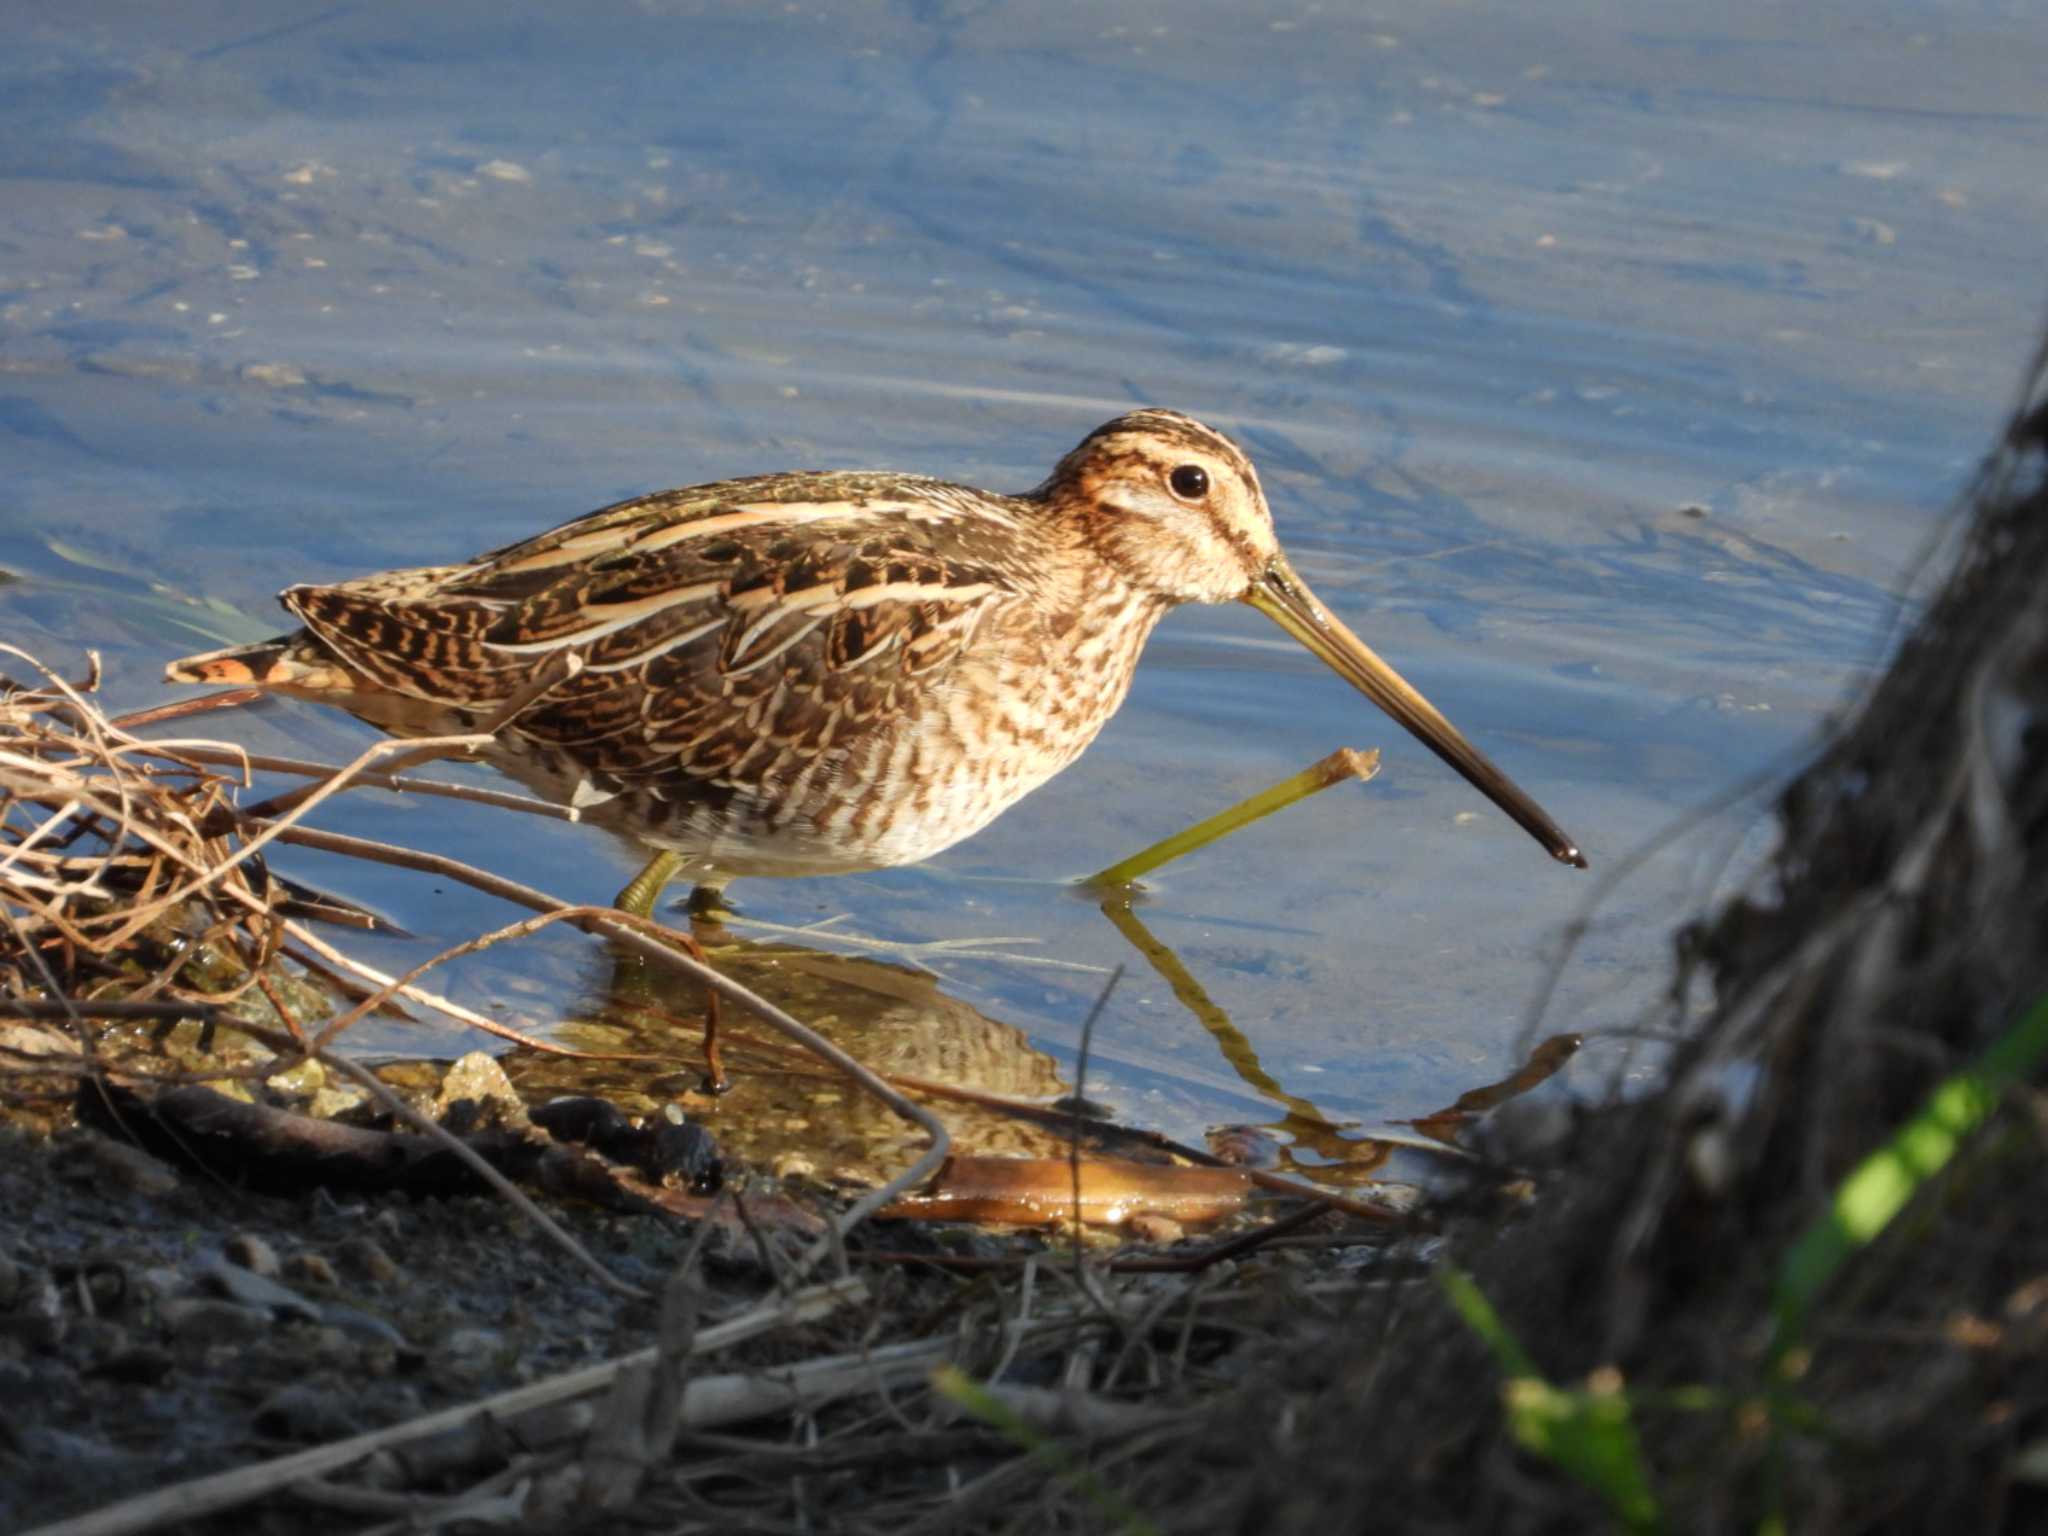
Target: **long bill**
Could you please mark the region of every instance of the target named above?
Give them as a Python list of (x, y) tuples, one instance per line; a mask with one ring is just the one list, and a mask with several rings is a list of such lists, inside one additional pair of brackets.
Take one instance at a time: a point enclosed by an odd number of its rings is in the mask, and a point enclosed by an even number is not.
[(1283, 557), (1276, 557), (1262, 578), (1254, 582), (1242, 599), (1262, 612), (1438, 755), (1540, 842), (1556, 860), (1582, 868), (1588, 863), (1577, 846), (1535, 801), (1465, 738), (1435, 707), (1319, 602)]

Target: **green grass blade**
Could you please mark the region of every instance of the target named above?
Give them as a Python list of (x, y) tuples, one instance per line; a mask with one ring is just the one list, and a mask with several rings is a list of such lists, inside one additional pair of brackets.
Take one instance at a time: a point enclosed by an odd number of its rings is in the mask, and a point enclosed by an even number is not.
[(1439, 1273), (1439, 1281), (1453, 1307), (1467, 1324), (1492, 1350), (1504, 1373), (1511, 1378), (1536, 1377), (1540, 1375), (1534, 1362), (1502, 1321), (1489, 1300), (1466, 1271), (1447, 1265)]
[(1878, 1236), (1924, 1185), (1951, 1161), (1961, 1145), (1994, 1111), (2009, 1087), (2028, 1078), (2048, 1053), (2048, 999), (2043, 999), (1970, 1067), (1938, 1083), (1923, 1107), (1843, 1178), (1827, 1211), (1804, 1231), (1782, 1260), (1774, 1296), (1774, 1334), (1770, 1357), (1775, 1365), (1799, 1344), (1816, 1301), (1846, 1262)]
[(1491, 1349), (1507, 1378), (1502, 1395), (1510, 1430), (1519, 1445), (1548, 1460), (1603, 1498), (1620, 1522), (1632, 1532), (1654, 1532), (1662, 1521), (1632, 1420), (1628, 1397), (1614, 1372), (1600, 1373), (1612, 1379), (1580, 1389), (1560, 1389), (1541, 1377), (1530, 1357), (1471, 1278), (1461, 1270), (1446, 1267), (1439, 1278), (1453, 1307)]

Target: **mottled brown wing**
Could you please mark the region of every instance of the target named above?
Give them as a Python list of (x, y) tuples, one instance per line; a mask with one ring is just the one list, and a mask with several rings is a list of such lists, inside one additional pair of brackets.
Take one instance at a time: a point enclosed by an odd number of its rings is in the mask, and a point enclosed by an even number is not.
[(767, 531), (604, 560), (536, 594), (503, 618), (496, 634), (530, 636), (542, 630), (584, 654), (586, 668), (520, 720), (521, 735), (567, 751), (594, 774), (622, 785), (675, 776), (741, 785), (834, 748), (848, 751), (862, 735), (912, 718), (920, 693), (936, 686), (969, 647), (989, 612), (1016, 594), (993, 568), (939, 555), (925, 538), (850, 527), (810, 530), (801, 541)]
[(960, 504), (958, 488), (896, 476), (804, 475), (729, 482), (625, 502), (457, 568), (394, 575), (287, 594), (292, 609), (347, 661), (386, 687), (452, 705), (487, 707), (510, 696), (554, 653), (574, 651), (585, 669), (519, 718), (517, 732), (532, 742), (566, 751), (605, 788), (677, 775), (730, 783), (833, 748), (914, 712), (916, 691), (932, 687), (970, 644), (987, 612), (1018, 595), (1003, 558), (1007, 517)]

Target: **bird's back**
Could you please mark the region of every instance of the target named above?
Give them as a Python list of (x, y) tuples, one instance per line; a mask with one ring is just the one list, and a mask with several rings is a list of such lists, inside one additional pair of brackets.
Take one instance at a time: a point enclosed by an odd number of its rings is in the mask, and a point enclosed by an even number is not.
[(180, 663), (186, 681), (255, 681), (336, 704), (401, 735), (471, 729), (529, 684), (556, 655), (575, 655), (582, 665), (500, 731), (494, 758), (517, 777), (647, 841), (702, 855), (730, 873), (788, 873), (911, 862), (966, 836), (1074, 758), (1121, 700), (1135, 652), (1157, 612), (1133, 613), (1116, 584), (1072, 582), (1043, 505), (919, 477), (861, 472), (763, 476), (671, 491), (617, 504), (467, 562), (287, 590), (282, 601), (307, 627), (263, 655), (269, 676), (240, 677), (232, 666), (256, 647)]

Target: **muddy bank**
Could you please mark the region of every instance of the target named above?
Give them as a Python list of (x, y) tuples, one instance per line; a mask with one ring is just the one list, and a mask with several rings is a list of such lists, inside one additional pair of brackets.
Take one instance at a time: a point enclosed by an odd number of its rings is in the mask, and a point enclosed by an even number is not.
[[(0, 1393), (10, 1405), (0, 1435), (0, 1526), (15, 1531), (154, 1487), (405, 1419), (638, 1346), (651, 1328), (652, 1307), (627, 1302), (566, 1260), (501, 1200), (491, 1195), (415, 1202), (402, 1197), (258, 1196), (166, 1164), (95, 1131), (74, 1128), (51, 1138), (15, 1129), (0, 1141)], [(578, 1237), (624, 1279), (656, 1289), (689, 1244), (685, 1229), (644, 1218), (563, 1211)], [(274, 1529), (309, 1529), (302, 1509), (279, 1514)], [(233, 1529), (273, 1529), (236, 1516)]]

